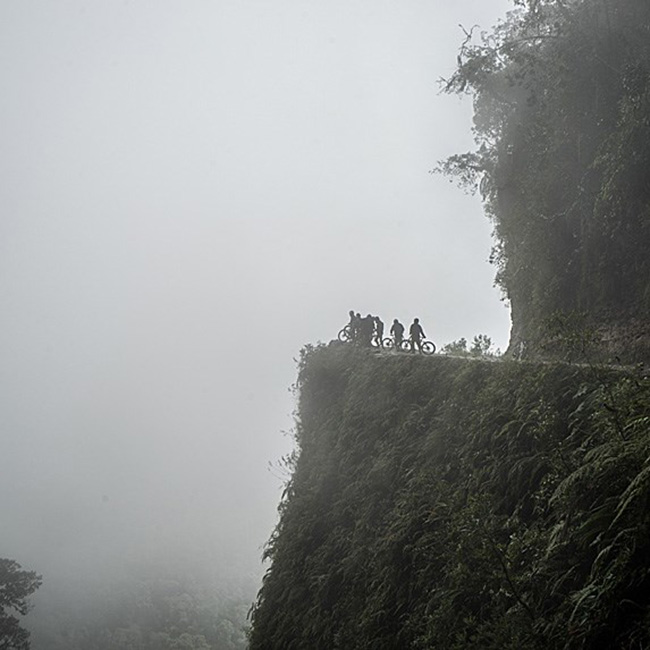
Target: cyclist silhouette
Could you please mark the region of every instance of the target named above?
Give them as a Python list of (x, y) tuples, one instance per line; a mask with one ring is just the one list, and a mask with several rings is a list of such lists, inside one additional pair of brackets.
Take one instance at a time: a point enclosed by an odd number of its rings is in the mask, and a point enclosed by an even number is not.
[(350, 337), (353, 341), (356, 339), (358, 332), (359, 325), (360, 315), (355, 313), (353, 310), (350, 310), (349, 313), (350, 320), (348, 325), (350, 332)]
[(422, 350), (422, 341), (425, 337), (425, 334), (419, 322), (419, 318), (415, 318), (409, 329), (409, 335), (412, 342), (412, 352), (415, 352), (416, 345), (420, 353)]
[(374, 317), (374, 340), (377, 346), (381, 349), (384, 330), (384, 324), (381, 320), (379, 316)]
[(360, 319), (359, 324), (358, 330), (360, 343), (365, 346), (370, 346), (372, 341), (375, 321), (374, 320), (373, 315), (369, 314), (365, 317)]
[(393, 323), (391, 327), (390, 332), (393, 337), (395, 345), (395, 349), (399, 350), (403, 339), (404, 327), (399, 321), (398, 319), (394, 319)]

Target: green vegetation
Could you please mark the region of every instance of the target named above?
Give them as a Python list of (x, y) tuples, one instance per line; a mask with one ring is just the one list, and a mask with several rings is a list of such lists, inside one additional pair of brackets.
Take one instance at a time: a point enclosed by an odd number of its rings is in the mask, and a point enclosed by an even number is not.
[(472, 190), (479, 189), (494, 227), (496, 280), (511, 303), (513, 323), (509, 355), (521, 359), (568, 359), (579, 363), (491, 361), (489, 337), (450, 342), (436, 358), (380, 355), (335, 344), (305, 349), (299, 365), (296, 441), (298, 451), (280, 510), (281, 519), (266, 552), (272, 562), (252, 613), (251, 650), (443, 648), (447, 650), (630, 650), (650, 647), (650, 381), (640, 371), (597, 365), (602, 358), (636, 362), (650, 359), (650, 4), (647, 0), (514, 0), (515, 8), (490, 34), (468, 34), (446, 92), (474, 95), (476, 151), (450, 157), (437, 168)]
[(299, 369), (296, 438), (298, 453), (280, 510), (281, 520), (266, 552), (272, 562), (252, 614), (251, 650), (284, 648), (299, 650), (427, 648), (501, 650), (586, 650), (643, 648), (650, 646), (650, 380), (630, 372), (594, 366), (471, 360), (442, 356), (427, 359), (408, 355), (382, 356), (334, 344), (304, 350)]
[(52, 650), (242, 650), (247, 646), (245, 626), (247, 613), (250, 607), (250, 593), (254, 593), (253, 578), (249, 589), (229, 583), (221, 583), (211, 576), (208, 568), (198, 571), (182, 565), (173, 569), (169, 565), (133, 563), (127, 573), (119, 571), (99, 584), (85, 583), (79, 587), (78, 593), (44, 591), (37, 605), (39, 616), (32, 621), (34, 647)]
[(650, 256), (650, 179), (650, 4), (645, 0), (515, 0), (517, 7), (494, 31), (477, 41), (470, 33), (460, 52), (457, 71), (446, 83), (446, 92), (474, 95), (474, 130), (477, 147), (473, 152), (452, 156), (438, 168), (472, 189), (480, 188), (487, 213), (493, 223), (496, 242), (491, 259), (497, 266), (496, 280), (511, 303), (513, 320), (512, 344), (525, 343), (527, 355), (551, 353), (545, 321), (556, 312), (588, 314), (590, 326), (596, 326), (604, 351), (629, 359), (650, 356), (650, 338), (647, 325), (650, 314)]
[(0, 557), (0, 650), (26, 650), (30, 649), (29, 633), (19, 625), (19, 620), (14, 614), (25, 615), (29, 610), (29, 596), (35, 592), (41, 584), (41, 576), (31, 571), (22, 570), (21, 566), (15, 561)]
[(467, 347), (467, 340), (462, 338), (442, 346), (441, 353), (455, 356), (493, 358), (500, 356), (500, 350), (492, 351), (492, 342), (490, 337), (483, 334), (475, 335), (470, 348)]

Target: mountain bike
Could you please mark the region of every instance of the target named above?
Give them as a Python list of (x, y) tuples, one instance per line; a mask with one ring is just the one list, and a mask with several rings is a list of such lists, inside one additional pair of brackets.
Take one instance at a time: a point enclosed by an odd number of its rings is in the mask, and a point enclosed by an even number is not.
[(338, 332), (338, 340), (344, 343), (353, 341), (352, 330), (352, 327), (348, 324)]
[(425, 355), (431, 355), (435, 353), (436, 349), (435, 344), (431, 341), (424, 339), (420, 342), (420, 347), (419, 349), (409, 337), (401, 342), (400, 350), (406, 352), (411, 352), (416, 351), (420, 352)]
[[(339, 331), (337, 337), (339, 341), (344, 343), (353, 342), (355, 339), (352, 333), (352, 329), (349, 324), (343, 328)], [(377, 338), (373, 335), (370, 341), (370, 347), (376, 348), (380, 347), (384, 348), (384, 342), (387, 339), (383, 339), (381, 346), (377, 343)]]

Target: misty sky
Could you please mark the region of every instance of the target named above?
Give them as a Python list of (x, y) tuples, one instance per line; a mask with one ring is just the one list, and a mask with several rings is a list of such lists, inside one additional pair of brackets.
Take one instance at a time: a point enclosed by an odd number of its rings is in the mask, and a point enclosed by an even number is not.
[(0, 430), (0, 553), (47, 575), (143, 554), (199, 553), (254, 572), (275, 520), (282, 482), (266, 465), (288, 451), (295, 361), (302, 344), (333, 339), (352, 309), (408, 323), (418, 315), (428, 336), (439, 345), (483, 332), (506, 349), (510, 314), (492, 284), (495, 270), (488, 265), (491, 228), (476, 197), (467, 197), (448, 181), (429, 173), (439, 159), (471, 148), (471, 101), (440, 95), (437, 79), (451, 74), (463, 35), (458, 25), (489, 27), (511, 7), (507, 0), (101, 0), (0, 0), (0, 175)]

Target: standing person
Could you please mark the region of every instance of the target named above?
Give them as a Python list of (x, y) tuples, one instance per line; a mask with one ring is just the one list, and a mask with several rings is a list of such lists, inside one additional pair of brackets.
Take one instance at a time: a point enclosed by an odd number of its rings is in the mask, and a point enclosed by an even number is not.
[(355, 316), (353, 335), (353, 340), (357, 342), (359, 341), (362, 335), (362, 322), (363, 320), (360, 313), (358, 311)]
[(393, 336), (395, 350), (399, 350), (401, 348), (401, 344), (403, 339), (404, 327), (397, 318), (394, 320), (389, 333)]
[(382, 342), (384, 330), (384, 324), (378, 315), (374, 319), (375, 322), (374, 327), (375, 334), (374, 335), (374, 339), (376, 343), (378, 348), (382, 348)]
[(412, 350), (414, 353), (416, 345), (420, 352), (422, 352), (422, 341), (425, 337), (425, 334), (419, 322), (419, 318), (415, 318), (409, 329), (409, 334), (412, 344)]
[(375, 321), (374, 320), (373, 315), (369, 314), (365, 317), (360, 319), (359, 324), (359, 340), (361, 344), (367, 347), (371, 346), (371, 343), (373, 335)]
[(349, 314), (350, 319), (348, 325), (350, 336), (350, 340), (354, 341), (357, 335), (358, 329), (359, 317), (360, 316), (350, 309)]

